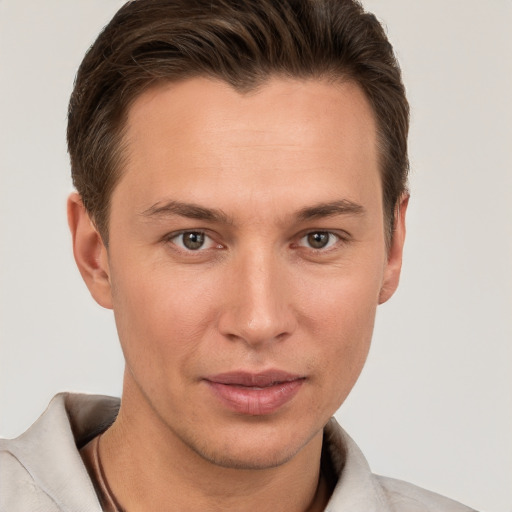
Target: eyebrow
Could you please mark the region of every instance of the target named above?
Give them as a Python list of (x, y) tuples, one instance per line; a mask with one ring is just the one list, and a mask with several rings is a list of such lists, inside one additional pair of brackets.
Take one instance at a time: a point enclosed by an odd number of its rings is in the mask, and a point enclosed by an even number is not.
[[(187, 203), (171, 200), (164, 203), (158, 202), (141, 213), (142, 217), (153, 218), (163, 218), (175, 215), (198, 220), (228, 224), (233, 224), (231, 218), (222, 211), (223, 210), (207, 208), (191, 203)], [(293, 216), (300, 221), (305, 221), (328, 217), (332, 217), (340, 215), (361, 215), (365, 213), (364, 207), (349, 200), (343, 199), (337, 201), (321, 203), (301, 209)]]
[(141, 213), (142, 216), (150, 218), (167, 217), (176, 215), (188, 218), (212, 222), (231, 223), (230, 219), (228, 217), (223, 211), (216, 209), (205, 208), (198, 205), (171, 200), (164, 203), (163, 204), (159, 202), (155, 204)]
[(339, 215), (361, 215), (365, 213), (364, 207), (349, 200), (344, 199), (337, 201), (322, 203), (301, 209), (297, 214), (297, 218), (302, 221), (312, 220), (327, 217), (331, 217)]

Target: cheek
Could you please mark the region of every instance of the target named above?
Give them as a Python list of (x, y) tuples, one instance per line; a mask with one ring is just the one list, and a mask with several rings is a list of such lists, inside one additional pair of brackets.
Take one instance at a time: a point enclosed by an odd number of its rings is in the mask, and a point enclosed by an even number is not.
[(359, 373), (368, 353), (372, 335), (376, 309), (376, 305), (371, 303), (357, 304), (352, 294), (348, 301), (340, 300), (333, 303), (329, 311), (324, 307), (323, 314), (317, 313), (319, 352), (323, 359), (325, 365), (331, 368), (337, 367), (339, 372), (347, 377)]
[(156, 377), (160, 371), (166, 375), (177, 375), (176, 370), (180, 367), (186, 367), (187, 360), (193, 360), (205, 330), (211, 322), (214, 315), (211, 309), (212, 301), (210, 292), (199, 285), (198, 281), (189, 276), (176, 276), (172, 278), (159, 272), (142, 272), (136, 275), (125, 272), (112, 278), (112, 291), (116, 323), (124, 354), (128, 365), (138, 373), (152, 374)]
[(305, 280), (296, 293), (300, 298), (301, 308), (311, 328), (329, 331), (338, 334), (348, 342), (352, 339), (357, 340), (359, 332), (365, 339), (373, 328), (373, 321), (376, 311), (382, 280), (383, 266), (376, 259), (366, 265), (356, 264), (348, 264), (329, 275), (311, 276), (309, 280)]
[(365, 279), (358, 279), (353, 276), (334, 279), (327, 285), (322, 288), (322, 292), (307, 295), (307, 315), (303, 323), (309, 326), (318, 373), (318, 379), (323, 393), (328, 399), (334, 412), (343, 402), (355, 383), (362, 369), (368, 353), (372, 336), (378, 298), (379, 284), (378, 275), (367, 273)]

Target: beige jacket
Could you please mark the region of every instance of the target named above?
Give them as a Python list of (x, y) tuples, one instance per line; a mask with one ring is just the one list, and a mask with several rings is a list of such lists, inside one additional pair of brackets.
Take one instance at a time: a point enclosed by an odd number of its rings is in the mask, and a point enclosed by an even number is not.
[[(113, 422), (119, 407), (119, 400), (111, 397), (62, 393), (54, 397), (45, 413), (21, 436), (12, 440), (0, 440), (0, 512), (102, 512), (92, 484), (77, 448), (82, 446)], [(404, 482), (372, 474), (365, 458), (354, 442), (332, 418), (326, 428), (326, 437), (334, 467), (339, 476), (338, 483), (325, 511), (330, 512), (468, 512), (472, 510), (456, 502)]]

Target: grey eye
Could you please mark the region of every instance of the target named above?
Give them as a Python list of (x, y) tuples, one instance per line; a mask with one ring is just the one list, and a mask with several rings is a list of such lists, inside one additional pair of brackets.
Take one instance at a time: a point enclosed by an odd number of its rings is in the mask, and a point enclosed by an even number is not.
[(215, 240), (204, 231), (188, 230), (190, 231), (182, 231), (174, 234), (170, 234), (165, 240), (180, 249), (182, 253), (190, 253), (194, 252), (198, 253), (207, 251), (213, 249), (223, 249), (222, 245), (215, 242)]
[(302, 237), (300, 241), (300, 245), (315, 249), (324, 249), (329, 247), (333, 245), (339, 239), (334, 233), (323, 231), (314, 231), (316, 232), (311, 232)]
[(311, 233), (307, 235), (307, 241), (310, 246), (317, 249), (324, 248), (328, 243), (330, 238), (329, 233), (323, 232), (314, 232), (316, 233)]
[(205, 243), (205, 234), (201, 232), (186, 232), (181, 234), (176, 237), (176, 244), (182, 247), (193, 251), (201, 249)]

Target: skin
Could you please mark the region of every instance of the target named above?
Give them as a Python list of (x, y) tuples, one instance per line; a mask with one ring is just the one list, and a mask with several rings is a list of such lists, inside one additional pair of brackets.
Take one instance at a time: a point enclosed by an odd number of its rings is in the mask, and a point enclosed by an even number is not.
[[(345, 399), (360, 374), (370, 346), (376, 308), (393, 294), (398, 284), (405, 232), (406, 196), (400, 200), (393, 239), (386, 248), (382, 195), (373, 112), (362, 91), (355, 84), (273, 79), (249, 94), (240, 94), (224, 83), (199, 77), (180, 83), (161, 85), (143, 93), (132, 105), (127, 119), (127, 162), (111, 200), (109, 248), (105, 247), (76, 194), (69, 198), (68, 213), (77, 264), (93, 297), (102, 306), (113, 309), (126, 364), (122, 403), (118, 419), (101, 439), (100, 452), (108, 482), (121, 504), (128, 510), (323, 510), (329, 494), (319, 472), (323, 427)], [(262, 415), (257, 402), (244, 413), (231, 410), (211, 390), (207, 377), (233, 371), (259, 372), (275, 368), (302, 377), (298, 392), (278, 410)], [(205, 243), (198, 251), (185, 248), (182, 231), (205, 233)], [(216, 212), (217, 216), (175, 205), (179, 202)], [(317, 236), (328, 242), (324, 249), (310, 246)]]

